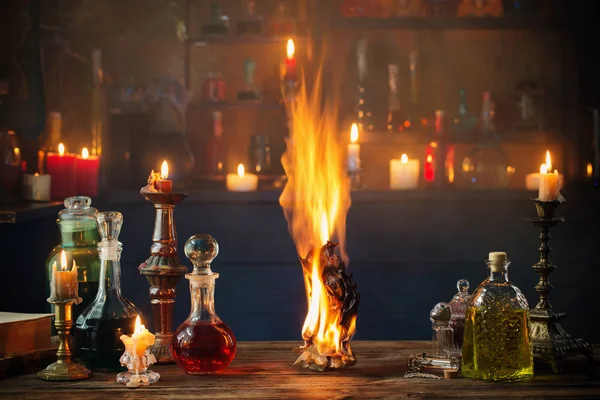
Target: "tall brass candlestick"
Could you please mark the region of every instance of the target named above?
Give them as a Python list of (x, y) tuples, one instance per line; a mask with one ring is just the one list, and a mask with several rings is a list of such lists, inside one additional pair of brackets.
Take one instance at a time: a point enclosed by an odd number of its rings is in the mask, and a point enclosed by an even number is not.
[(175, 288), (177, 283), (187, 271), (187, 267), (181, 264), (177, 252), (177, 237), (174, 218), (174, 207), (185, 198), (188, 194), (154, 192), (156, 193), (142, 193), (145, 199), (153, 203), (156, 210), (156, 216), (150, 256), (145, 262), (140, 265), (140, 273), (146, 277), (151, 286), (149, 291), (153, 313), (156, 339), (151, 351), (155, 356), (158, 363), (174, 363), (170, 348), (173, 331), (172, 317), (176, 294)]
[(82, 365), (72, 361), (72, 355), (69, 343), (69, 333), (73, 326), (72, 311), (73, 300), (57, 300), (50, 303), (54, 305), (55, 313), (55, 319), (54, 324), (57, 331), (60, 342), (57, 352), (57, 361), (51, 364), (37, 373), (37, 378), (49, 381), (68, 381), (86, 379), (92, 376), (92, 372)]
[(548, 201), (534, 200), (538, 217), (527, 220), (540, 229), (540, 260), (531, 267), (539, 274), (540, 280), (535, 289), (540, 295), (540, 299), (535, 308), (530, 310), (530, 334), (532, 342), (534, 357), (550, 365), (555, 373), (560, 373), (562, 369), (561, 363), (564, 358), (581, 354), (586, 356), (590, 362), (593, 362), (593, 349), (588, 343), (581, 339), (577, 339), (568, 334), (561, 325), (560, 320), (567, 314), (554, 311), (548, 299), (552, 286), (549, 281), (549, 276), (556, 267), (549, 259), (550, 247), (548, 243), (550, 238), (550, 231), (552, 227), (565, 221), (563, 217), (555, 217), (555, 209), (565, 201), (561, 196), (559, 200)]

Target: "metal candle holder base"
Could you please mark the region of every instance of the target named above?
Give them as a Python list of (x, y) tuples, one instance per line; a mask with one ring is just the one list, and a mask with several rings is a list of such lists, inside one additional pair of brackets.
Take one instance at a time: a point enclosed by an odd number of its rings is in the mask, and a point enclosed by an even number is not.
[(145, 199), (153, 203), (156, 210), (156, 216), (150, 256), (140, 267), (140, 273), (146, 277), (151, 286), (149, 290), (154, 319), (155, 335), (155, 344), (151, 347), (151, 351), (157, 359), (157, 363), (173, 363), (174, 361), (170, 350), (173, 331), (172, 322), (173, 309), (176, 295), (175, 286), (187, 271), (187, 267), (181, 264), (177, 252), (177, 237), (173, 212), (175, 206), (185, 198), (188, 194), (164, 193), (143, 193)]
[(559, 223), (564, 222), (564, 218), (555, 216), (555, 209), (565, 201), (562, 197), (558, 200), (546, 201), (534, 200), (538, 217), (527, 220), (540, 229), (540, 260), (531, 267), (539, 274), (540, 280), (535, 289), (540, 295), (540, 299), (535, 308), (530, 310), (530, 334), (532, 342), (534, 357), (551, 366), (552, 370), (556, 373), (562, 372), (562, 360), (567, 357), (578, 355), (584, 355), (593, 363), (593, 347), (583, 340), (574, 338), (562, 328), (560, 321), (566, 314), (553, 311), (552, 307), (548, 300), (548, 296), (553, 287), (549, 281), (549, 276), (556, 267), (549, 259), (550, 247), (548, 243), (550, 238), (549, 231)]
[(37, 378), (48, 381), (69, 381), (86, 379), (92, 376), (92, 372), (82, 365), (72, 361), (71, 357), (72, 355), (69, 344), (69, 333), (73, 326), (72, 313), (73, 301), (57, 301), (50, 303), (55, 306), (55, 320), (54, 324), (57, 331), (60, 342), (57, 352), (57, 361), (49, 365), (44, 369), (37, 373)]

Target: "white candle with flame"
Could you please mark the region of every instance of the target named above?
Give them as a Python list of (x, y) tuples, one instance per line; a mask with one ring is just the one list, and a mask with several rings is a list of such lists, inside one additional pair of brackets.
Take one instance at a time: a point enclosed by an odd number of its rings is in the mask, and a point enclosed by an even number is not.
[(50, 200), (51, 176), (42, 174), (34, 173), (36, 174), (25, 174), (23, 182), (23, 194), (26, 200), (35, 201), (39, 201), (46, 202)]
[(419, 160), (413, 159), (408, 159), (407, 154), (402, 154), (401, 159), (394, 159), (390, 160), (390, 189), (395, 190), (414, 189), (418, 187), (419, 182), (420, 164)]
[(229, 191), (245, 192), (252, 191), (256, 191), (258, 186), (258, 176), (254, 174), (246, 174), (243, 164), (238, 164), (237, 174), (227, 174), (226, 181), (226, 186)]
[(549, 201), (558, 200), (560, 193), (560, 188), (558, 172), (556, 169), (552, 172), (552, 166), (551, 159), (549, 151), (547, 151), (546, 156), (546, 163), (541, 165), (540, 169), (540, 173), (539, 190), (538, 199), (542, 201)]
[(60, 259), (61, 264), (60, 271), (57, 267), (56, 262), (53, 263), (52, 268), (51, 295), (48, 301), (55, 301), (74, 300), (78, 299), (78, 290), (77, 269), (77, 265), (73, 259), (72, 269), (68, 271), (66, 254), (63, 249)]
[[(525, 185), (527, 190), (534, 191), (539, 191), (541, 172), (534, 172), (526, 175)], [(564, 185), (564, 176), (562, 173), (558, 173), (559, 188), (562, 188)], [(546, 173), (548, 172), (548, 168), (546, 166)], [(547, 151), (547, 156), (549, 156), (549, 151)]]
[(123, 343), (125, 345), (126, 351), (134, 361), (133, 363), (138, 371), (142, 371), (146, 369), (148, 365), (146, 364), (148, 360), (144, 356), (148, 347), (153, 345), (155, 342), (155, 335), (148, 331), (143, 324), (142, 325), (138, 314), (135, 323), (135, 328), (134, 332), (131, 336), (125, 335), (121, 335), (120, 339)]
[(357, 124), (353, 122), (351, 129), (350, 138), (350, 142), (347, 147), (347, 170), (350, 172), (358, 172), (360, 169), (360, 144), (357, 143), (359, 133)]

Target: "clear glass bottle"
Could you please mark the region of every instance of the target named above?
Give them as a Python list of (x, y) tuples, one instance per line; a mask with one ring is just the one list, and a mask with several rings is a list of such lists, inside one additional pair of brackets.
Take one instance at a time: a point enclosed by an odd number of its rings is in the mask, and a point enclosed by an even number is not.
[(402, 132), (404, 129), (400, 100), (399, 100), (397, 88), (398, 84), (398, 77), (399, 69), (397, 64), (388, 64), (389, 80), (388, 106), (387, 125), (386, 127), (388, 132)]
[(139, 315), (143, 322), (140, 311), (126, 298), (121, 294), (120, 281), (121, 268), (120, 263), (122, 244), (118, 239), (124, 218), (120, 212), (101, 212), (97, 217), (98, 230), (102, 239), (98, 244), (101, 263), (99, 285), (95, 299), (76, 320), (75, 337), (77, 354), (85, 365), (92, 370), (102, 372), (119, 372), (125, 370), (120, 364), (119, 360), (125, 349), (124, 345), (120, 338), (123, 334), (129, 335), (134, 332), (136, 317)]
[(509, 381), (533, 376), (533, 356), (528, 324), (529, 320), (529, 309), (527, 301), (519, 289), (508, 280), (507, 268), (510, 263), (505, 252), (491, 252), (487, 263), (490, 269), (490, 276), (480, 284), (473, 294), (468, 304), (466, 315), (462, 359), (462, 376), (489, 381)]
[(223, 113), (220, 111), (213, 111), (213, 134), (208, 141), (206, 149), (206, 173), (211, 175), (224, 174), (227, 168), (227, 147), (223, 133), (224, 129), (223, 124)]
[(457, 355), (460, 355), (462, 351), (465, 317), (468, 303), (471, 297), (468, 292), (470, 285), (466, 279), (460, 279), (457, 283), (458, 292), (453, 297), (449, 303), (452, 315), (450, 321), (450, 325), (453, 329), (454, 333), (454, 344), (457, 351)]
[(459, 103), (458, 114), (454, 118), (452, 122), (452, 129), (453, 137), (457, 139), (467, 140), (472, 139), (472, 135), (474, 132), (477, 122), (476, 117), (468, 112), (467, 95), (465, 89), (459, 89)]
[(64, 249), (69, 263), (74, 260), (78, 267), (79, 295), (82, 299), (81, 304), (73, 306), (73, 320), (76, 321), (81, 312), (92, 303), (97, 294), (100, 269), (100, 260), (97, 245), (99, 241), (99, 237), (96, 220), (99, 211), (91, 206), (91, 198), (83, 196), (68, 197), (64, 201), (65, 209), (59, 212), (57, 222), (60, 232), (61, 244), (53, 248), (46, 261), (47, 294), (50, 295), (51, 268), (55, 261), (60, 266), (60, 254)]
[(194, 267), (193, 273), (185, 274), (190, 283), (191, 301), (191, 311), (187, 319), (177, 329), (173, 335), (172, 342), (172, 350), (173, 356), (177, 363), (186, 373), (194, 375), (217, 373), (225, 369), (235, 357), (236, 351), (236, 338), (231, 329), (217, 316), (214, 306), (214, 286), (219, 274), (212, 272), (210, 265), (213, 259), (217, 256), (219, 247), (215, 239), (208, 235), (201, 234), (192, 236), (186, 243), (184, 248), (186, 256), (192, 261)]
[(453, 329), (450, 325), (451, 315), (451, 311), (450, 307), (447, 303), (441, 302), (434, 306), (430, 313), (430, 320), (432, 323), (433, 336), (432, 343), (432, 354), (429, 356), (443, 358), (451, 358), (454, 353)]

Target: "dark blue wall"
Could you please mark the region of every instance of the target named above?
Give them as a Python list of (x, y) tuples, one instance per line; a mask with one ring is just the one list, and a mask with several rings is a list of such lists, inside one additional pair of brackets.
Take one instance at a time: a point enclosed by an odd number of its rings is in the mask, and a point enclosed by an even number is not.
[[(455, 292), (456, 281), (461, 278), (469, 279), (473, 288), (486, 277), (485, 259), (489, 251), (507, 251), (512, 263), (509, 272), (512, 281), (523, 290), (532, 307), (538, 298), (533, 289), (538, 278), (530, 267), (538, 258), (538, 232), (526, 219), (536, 214), (527, 192), (456, 192), (444, 193), (417, 191), (408, 193), (368, 192), (355, 193), (348, 218), (347, 234), (350, 265), (361, 294), (361, 302), (356, 339), (428, 339), (430, 335), (429, 311), (436, 302), (449, 300)], [(182, 253), (183, 242), (194, 233), (210, 233), (219, 241), (221, 251), (213, 265), (213, 270), (221, 274), (216, 287), (216, 308), (219, 315), (234, 331), (240, 340), (298, 340), (306, 310), (303, 281), (294, 245), (289, 236), (286, 223), (274, 192), (235, 194), (212, 192), (197, 192), (175, 209), (180, 251), (185, 265), (192, 266)], [(563, 325), (571, 333), (595, 343), (600, 341), (595, 293), (600, 276), (600, 264), (596, 252), (600, 237), (599, 192), (588, 190), (566, 191), (567, 203), (558, 210), (568, 221), (553, 229), (551, 258), (559, 267), (551, 278), (555, 290), (550, 297), (556, 310), (568, 313)], [(3, 250), (35, 264), (13, 262), (5, 264), (1, 310), (44, 311), (43, 259), (50, 249), (55, 225), (51, 218), (21, 226), (12, 226), (24, 239), (1, 226)], [(154, 221), (154, 209), (136, 193), (115, 194), (94, 204), (102, 210), (117, 210), (124, 213), (122, 270), (123, 291), (147, 316), (151, 316), (147, 293), (148, 285), (136, 268), (148, 257)], [(185, 319), (189, 311), (189, 293), (186, 279), (178, 284), (174, 319), (176, 326)], [(15, 299), (15, 291), (27, 288), (29, 297)]]

